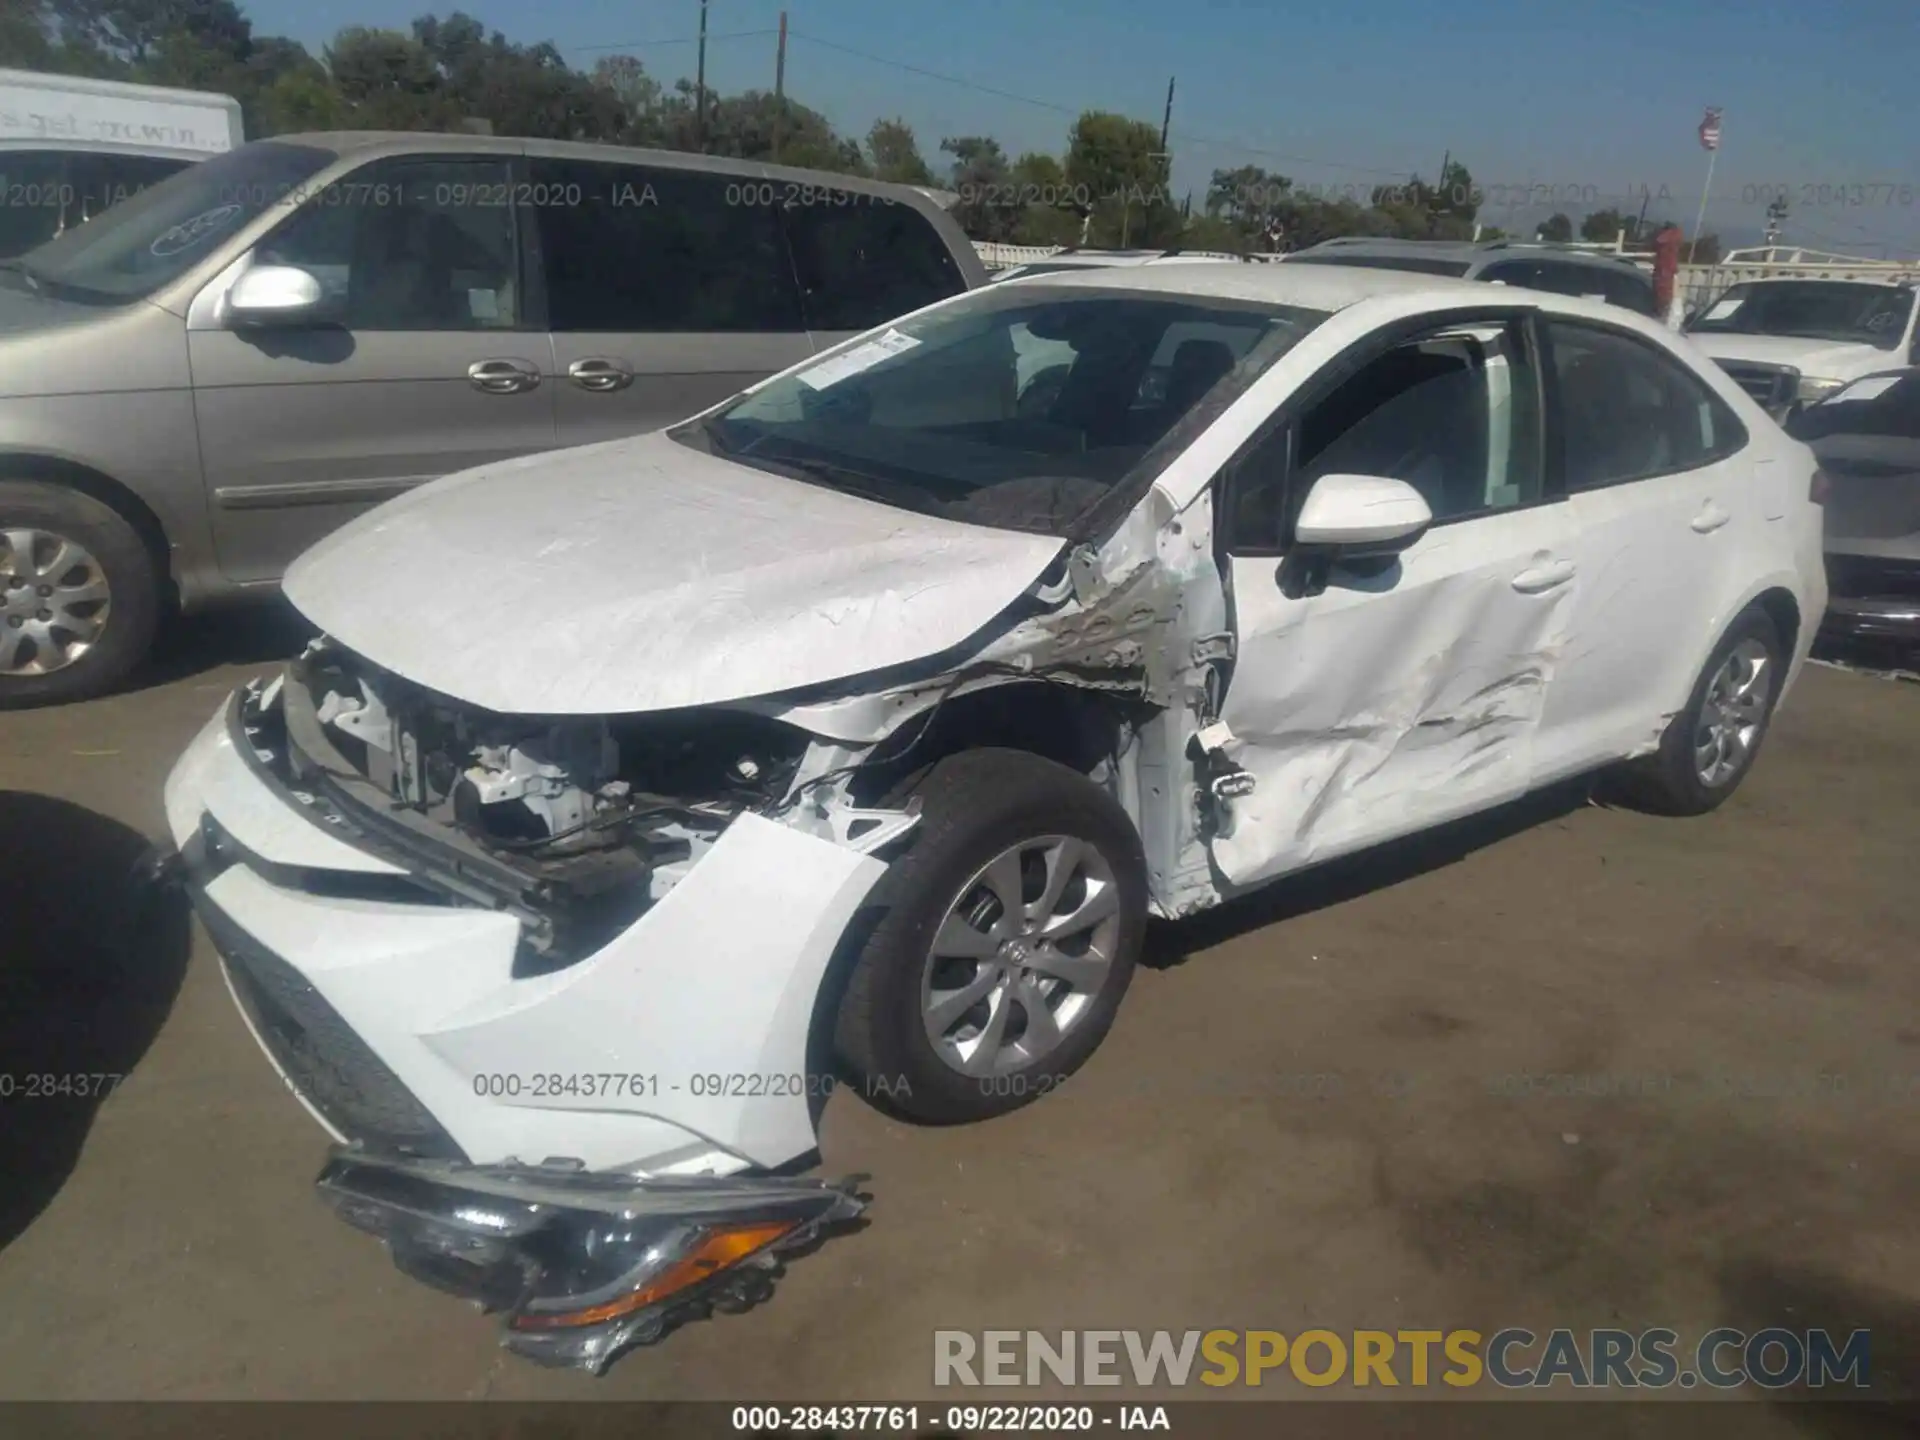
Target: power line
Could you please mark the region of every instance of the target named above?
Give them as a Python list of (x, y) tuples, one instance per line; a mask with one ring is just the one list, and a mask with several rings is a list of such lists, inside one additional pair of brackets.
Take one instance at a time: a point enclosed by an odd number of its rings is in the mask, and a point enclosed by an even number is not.
[[(693, 36), (562, 47), (566, 53), (620, 51), (660, 46), (698, 44), (698, 35)], [(760, 28), (727, 32), (710, 32), (706, 38), (709, 42), (777, 35), (776, 28)]]
[[(790, 29), (789, 36), (823, 48), (962, 88), (1061, 114), (1078, 117), (1082, 109), (985, 85), (963, 78), (886, 57)], [(1169, 132), (1170, 138), (1205, 147), (1210, 146), (1300, 165), (1401, 179), (1405, 178), (1407, 172), (1290, 154), (1250, 145), (1234, 140), (1203, 135), (1185, 129)]]

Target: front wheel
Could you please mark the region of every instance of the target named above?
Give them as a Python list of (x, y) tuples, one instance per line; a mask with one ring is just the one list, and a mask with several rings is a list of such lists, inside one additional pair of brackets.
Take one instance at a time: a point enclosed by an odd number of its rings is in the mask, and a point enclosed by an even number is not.
[(1737, 618), (1712, 652), (1684, 709), (1672, 720), (1655, 754), (1623, 768), (1617, 778), (1618, 789), (1631, 804), (1661, 815), (1698, 815), (1713, 810), (1732, 795), (1751, 768), (1766, 732), (1784, 675), (1786, 657), (1778, 630), (1766, 613), (1752, 609)]
[(155, 562), (145, 543), (122, 516), (92, 496), (60, 486), (32, 481), (0, 480), (0, 709), (77, 700), (109, 690), (146, 656), (159, 618), (160, 598)]
[(1134, 824), (1107, 793), (1071, 769), (1022, 751), (983, 748), (943, 759), (911, 793), (921, 799), (923, 817), (910, 849), (890, 866), (874, 895), (883, 915), (859, 951), (839, 1006), (836, 1047), (859, 1081), (905, 1116), (936, 1124), (991, 1118), (1036, 1099), (1080, 1067), (1105, 1037), (1128, 986), (1144, 933), (1147, 904), (1144, 857)]

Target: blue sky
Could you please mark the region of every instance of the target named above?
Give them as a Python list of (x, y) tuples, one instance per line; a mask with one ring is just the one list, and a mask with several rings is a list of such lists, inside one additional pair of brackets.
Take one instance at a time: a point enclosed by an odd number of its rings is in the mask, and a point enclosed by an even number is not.
[[(1159, 123), (1169, 75), (1177, 78), (1174, 114), (1175, 187), (1201, 196), (1212, 169), (1257, 163), (1324, 191), (1391, 181), (1416, 168), (1431, 179), (1447, 151), (1466, 162), (1489, 197), (1494, 224), (1529, 186), (1552, 186), (1572, 215), (1651, 191), (1650, 213), (1692, 225), (1707, 165), (1694, 131), (1707, 104), (1726, 112), (1707, 225), (1740, 240), (1762, 224), (1761, 186), (1790, 186), (1793, 242), (1864, 255), (1920, 250), (1920, 5), (1913, 0), (1439, 0), (1036, 0), (962, 0), (789, 0), (788, 92), (858, 134), (878, 115), (899, 115), (913, 126), (932, 164), (943, 135), (991, 133), (1009, 150), (1061, 151), (1074, 113), (1102, 107)], [(468, 0), (467, 11), (517, 41), (553, 40), (579, 66), (612, 49), (634, 53), (663, 81), (694, 73), (698, 0), (552, 0), (544, 6)], [(708, 80), (722, 90), (772, 86), (779, 0), (710, 0)], [(242, 0), (257, 32), (292, 35), (317, 51), (342, 25), (405, 27), (428, 0)], [(983, 90), (945, 82), (901, 65), (962, 79)]]

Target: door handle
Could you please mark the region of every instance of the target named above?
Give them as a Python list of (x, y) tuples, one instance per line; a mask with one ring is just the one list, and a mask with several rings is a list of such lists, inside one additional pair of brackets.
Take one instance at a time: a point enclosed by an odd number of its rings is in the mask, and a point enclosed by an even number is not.
[(1542, 593), (1567, 583), (1575, 576), (1576, 568), (1572, 561), (1560, 560), (1535, 566), (1521, 572), (1513, 577), (1511, 584), (1516, 591), (1527, 594)]
[(1700, 512), (1690, 523), (1695, 533), (1706, 534), (1718, 529), (1727, 524), (1732, 517), (1728, 511), (1709, 500), (1703, 506)]
[(512, 394), (533, 390), (541, 382), (538, 368), (526, 362), (512, 359), (488, 359), (469, 365), (467, 372), (470, 383), (477, 389), (490, 394)]
[(568, 366), (568, 376), (573, 383), (583, 389), (595, 392), (611, 392), (625, 388), (634, 379), (632, 371), (619, 361), (594, 357), (576, 360)]

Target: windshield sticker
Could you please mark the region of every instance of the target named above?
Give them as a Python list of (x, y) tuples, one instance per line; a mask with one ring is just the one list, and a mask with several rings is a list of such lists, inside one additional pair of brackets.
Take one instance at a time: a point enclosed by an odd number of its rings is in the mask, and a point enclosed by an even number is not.
[(1703, 318), (1708, 321), (1718, 321), (1730, 318), (1740, 309), (1744, 302), (1744, 296), (1722, 300), (1709, 309)]
[(169, 257), (194, 246), (231, 223), (234, 218), (242, 213), (242, 205), (235, 203), (228, 203), (203, 212), (184, 221), (165, 231), (152, 242), (149, 248), (151, 254), (157, 257)]
[(1853, 383), (1831, 397), (1828, 403), (1840, 403), (1848, 401), (1860, 401), (1874, 399), (1893, 387), (1904, 377), (1899, 374), (1866, 378)]
[(795, 378), (810, 389), (823, 390), (919, 345), (920, 340), (890, 328), (883, 334), (797, 374)]

